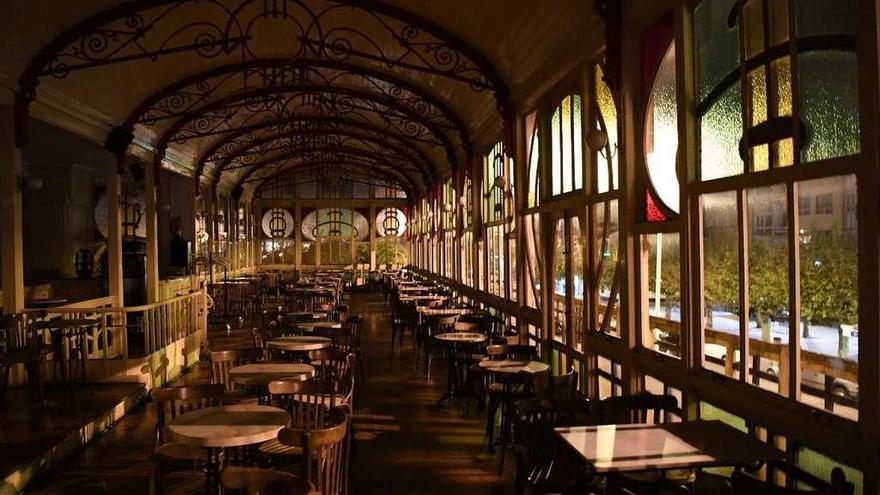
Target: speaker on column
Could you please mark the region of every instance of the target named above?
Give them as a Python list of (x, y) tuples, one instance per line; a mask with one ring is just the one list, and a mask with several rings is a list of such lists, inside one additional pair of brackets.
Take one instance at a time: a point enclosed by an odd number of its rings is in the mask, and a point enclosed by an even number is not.
[(129, 145), (130, 145), (134, 138), (134, 134), (131, 132), (119, 126), (115, 126), (110, 132), (105, 143), (105, 149), (118, 156), (123, 156)]

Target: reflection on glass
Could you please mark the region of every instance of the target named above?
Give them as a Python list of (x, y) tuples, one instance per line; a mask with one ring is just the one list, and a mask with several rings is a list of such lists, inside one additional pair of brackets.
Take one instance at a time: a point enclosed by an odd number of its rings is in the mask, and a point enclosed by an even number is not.
[(617, 189), (618, 185), (618, 120), (616, 106), (610, 89), (603, 80), (603, 73), (601, 67), (597, 65), (595, 76), (596, 100), (598, 110), (596, 126), (598, 130), (606, 132), (607, 138), (607, 145), (598, 151), (596, 164), (597, 186), (597, 192), (601, 193)]
[(702, 196), (703, 230), (703, 295), (705, 340), (704, 344), (705, 364), (706, 368), (731, 377), (738, 377), (740, 316), (739, 309), (739, 264), (737, 206), (737, 192), (724, 192)]
[(554, 317), (553, 338), (558, 341), (565, 343), (566, 331), (567, 295), (568, 291), (566, 272), (566, 248), (565, 223), (563, 219), (556, 220), (556, 227), (554, 233), (554, 254), (553, 258), (554, 296), (553, 313)]
[(679, 186), (677, 176), (676, 158), (678, 141), (676, 84), (675, 71), (675, 45), (673, 41), (667, 50), (658, 69), (649, 98), (646, 114), (644, 142), (647, 170), (650, 181), (660, 200), (670, 211), (679, 212)]
[(585, 273), (585, 262), (586, 232), (581, 230), (581, 219), (578, 215), (571, 218), (570, 229), (571, 227), (572, 250), (572, 256), (571, 260), (572, 270), (572, 283), (573, 307), (572, 309), (573, 327), (575, 335), (575, 341), (574, 348), (579, 351), (582, 350), (582, 337), (584, 329)]
[(645, 271), (646, 279), (642, 281), (643, 296), (642, 304), (647, 304), (649, 317), (647, 326), (643, 328), (643, 341), (646, 348), (676, 357), (680, 356), (680, 323), (681, 319), (680, 272), (680, 256), (679, 235), (675, 233), (660, 233), (642, 236), (643, 257), (647, 266)]
[(799, 234), (801, 309), (801, 400), (853, 419), (858, 418), (858, 346), (859, 342), (856, 195), (856, 181), (854, 176), (839, 176), (798, 183), (799, 197), (823, 197), (823, 207), (799, 214), (800, 229)]
[(595, 256), (596, 277), (598, 293), (594, 304), (598, 330), (609, 334), (618, 335), (617, 318), (620, 297), (618, 274), (619, 235), (618, 220), (618, 205), (616, 200), (597, 204), (595, 208), (595, 217), (596, 233), (594, 250)]
[(789, 343), (788, 238), (789, 228), (786, 186), (778, 185), (747, 190), (749, 320), (748, 327), (750, 342), (761, 341), (771, 345), (769, 352), (765, 351), (768, 347), (751, 345), (748, 363), (750, 382), (772, 392), (779, 392), (780, 359), (779, 351)]
[(527, 291), (526, 304), (532, 308), (541, 309), (541, 273), (542, 259), (540, 255), (542, 253), (540, 241), (540, 214), (532, 214), (524, 217), (525, 225), (525, 244), (527, 260), (526, 273), (526, 284), (525, 286)]

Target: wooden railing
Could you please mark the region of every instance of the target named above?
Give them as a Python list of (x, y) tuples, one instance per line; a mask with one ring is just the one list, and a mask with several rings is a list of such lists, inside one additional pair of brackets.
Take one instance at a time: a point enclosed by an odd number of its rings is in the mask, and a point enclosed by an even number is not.
[(105, 298), (50, 309), (25, 309), (28, 318), (36, 321), (57, 318), (90, 319), (99, 320), (100, 324), (87, 336), (88, 359), (110, 359), (149, 355), (193, 333), (207, 330), (207, 315), (208, 309), (206, 293), (198, 290), (153, 304), (129, 307), (113, 307), (115, 299)]

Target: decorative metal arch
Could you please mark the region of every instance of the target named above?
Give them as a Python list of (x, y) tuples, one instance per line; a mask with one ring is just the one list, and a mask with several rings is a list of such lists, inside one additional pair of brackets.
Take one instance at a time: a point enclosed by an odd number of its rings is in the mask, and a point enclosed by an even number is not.
[[(239, 0), (236, 7), (227, 7), (228, 1), (212, 0), (132, 0), (89, 17), (59, 35), (38, 53), (20, 78), (20, 92), (16, 97), (16, 137), (20, 147), (27, 143), (27, 115), (41, 77), (65, 78), (71, 73), (97, 67), (142, 60), (155, 60), (172, 54), (191, 53), (203, 58), (237, 58), (239, 63), (265, 58), (259, 52), (259, 26), (264, 22), (284, 21), (297, 45), (287, 58), (317, 58), (340, 61), (357, 60), (390, 69), (403, 69), (426, 73), (462, 83), (475, 90), (492, 90), (507, 128), (511, 128), (513, 109), (507, 88), (494, 66), (475, 49), (436, 24), (399, 8), (374, 0)], [(346, 24), (334, 25), (334, 21), (348, 18), (352, 10), (363, 14), (358, 30)], [(186, 14), (199, 14), (194, 20)]]
[[(400, 161), (402, 166), (406, 167), (410, 162), (419, 163), (422, 159), (410, 149), (398, 146), (383, 140), (379, 137), (348, 130), (327, 130), (316, 129), (293, 134), (286, 134), (275, 135), (252, 141), (226, 157), (220, 162), (214, 170), (214, 181), (218, 181), (224, 171), (251, 167), (258, 158), (267, 156), (274, 152), (286, 153), (297, 148), (306, 150), (310, 146), (335, 146), (344, 147), (351, 144), (351, 140), (373, 145), (375, 151), (384, 155), (391, 159)], [(421, 172), (424, 182), (428, 183), (430, 179), (424, 167), (420, 167), (416, 170)]]
[(370, 68), (339, 61), (315, 59), (291, 60), (269, 59), (225, 66), (192, 75), (165, 88), (148, 98), (129, 114), (122, 127), (132, 131), (135, 124), (152, 125), (160, 121), (178, 117), (198, 104), (206, 103), (226, 89), (229, 93), (238, 92), (252, 88), (281, 87), (292, 85), (335, 86), (349, 78), (353, 79), (382, 96), (404, 102), (406, 107), (418, 109), (432, 121), (440, 122), (443, 127), (455, 130), (467, 154), (472, 148), (470, 131), (461, 118), (443, 101), (408, 80)]
[(373, 154), (364, 150), (333, 147), (328, 147), (309, 150), (304, 152), (300, 151), (293, 152), (287, 155), (277, 156), (259, 163), (249, 169), (239, 177), (236, 186), (242, 185), (251, 181), (263, 179), (292, 163), (318, 163), (322, 162), (333, 163), (347, 163), (373, 169), (389, 172), (399, 178), (393, 182), (408, 185), (411, 192), (420, 192), (425, 190), (406, 169), (400, 169), (400, 164), (388, 161), (384, 156)]
[[(401, 147), (407, 148), (419, 156), (421, 162), (432, 162), (421, 149), (418, 142), (405, 135), (389, 133), (387, 129), (351, 118), (312, 116), (301, 116), (266, 123), (258, 127), (243, 128), (231, 134), (214, 144), (200, 156), (197, 162), (196, 176), (201, 176), (211, 164), (215, 167), (225, 159), (250, 143), (267, 137), (285, 134), (292, 134), (311, 131), (315, 129), (324, 129), (328, 132), (339, 130), (354, 130), (367, 133), (374, 136), (379, 136)], [(428, 169), (422, 172), (429, 173)]]
[[(342, 176), (350, 180), (365, 179), (364, 183), (376, 178), (381, 180), (399, 186), (407, 195), (413, 192), (408, 184), (400, 183), (400, 178), (393, 175), (393, 171), (386, 171), (382, 169), (374, 170), (369, 174), (360, 175), (357, 169), (347, 170), (343, 169), (352, 165), (351, 161), (336, 162), (332, 161), (319, 160), (299, 163), (293, 166), (274, 171), (266, 177), (250, 177), (247, 183), (257, 183), (253, 188), (252, 197), (259, 197), (264, 189), (271, 186), (274, 181), (281, 181), (287, 174), (294, 175), (298, 178), (307, 177), (297, 182), (315, 181), (320, 180), (320, 170), (327, 167), (343, 167)], [(245, 183), (239, 182), (237, 186)]]
[[(186, 113), (163, 134), (157, 145), (156, 160), (161, 161), (170, 142), (180, 143), (193, 139), (211, 136), (221, 136), (290, 117), (295, 109), (307, 108), (351, 117), (359, 112), (368, 112), (379, 117), (383, 122), (402, 133), (415, 137), (426, 135), (433, 137), (443, 146), (451, 163), (456, 163), (456, 155), (452, 144), (441, 128), (436, 124), (425, 120), (412, 110), (404, 107), (393, 99), (376, 96), (360, 90), (334, 87), (321, 88), (293, 86), (281, 88), (265, 88), (240, 93), (216, 101)], [(243, 120), (238, 118), (240, 113), (245, 114)]]

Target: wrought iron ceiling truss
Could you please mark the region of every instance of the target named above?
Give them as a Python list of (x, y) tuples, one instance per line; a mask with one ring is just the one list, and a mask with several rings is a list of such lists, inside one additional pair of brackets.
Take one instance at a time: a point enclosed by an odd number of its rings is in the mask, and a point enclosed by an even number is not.
[[(27, 114), (41, 77), (65, 78), (71, 74), (102, 66), (141, 61), (151, 61), (184, 53), (203, 58), (219, 58), (240, 64), (267, 59), (261, 43), (262, 26), (283, 21), (288, 39), (295, 40), (287, 59), (312, 59), (372, 66), (378, 71), (384, 69), (408, 69), (459, 82), (476, 91), (488, 90), (494, 92), (502, 118), (508, 123), (513, 113), (508, 90), (493, 65), (477, 51), (447, 31), (427, 20), (398, 8), (376, 0), (239, 0), (235, 2), (215, 0), (131, 0), (120, 5), (98, 13), (75, 25), (55, 38), (32, 60), (20, 79), (20, 92), (16, 98), (17, 139), (20, 145), (27, 142)], [(350, 24), (351, 14), (361, 12), (356, 29)], [(182, 95), (185, 99), (198, 98), (199, 91)], [(392, 111), (386, 116), (392, 120), (398, 115)], [(271, 74), (264, 71), (257, 77), (267, 77)]]

